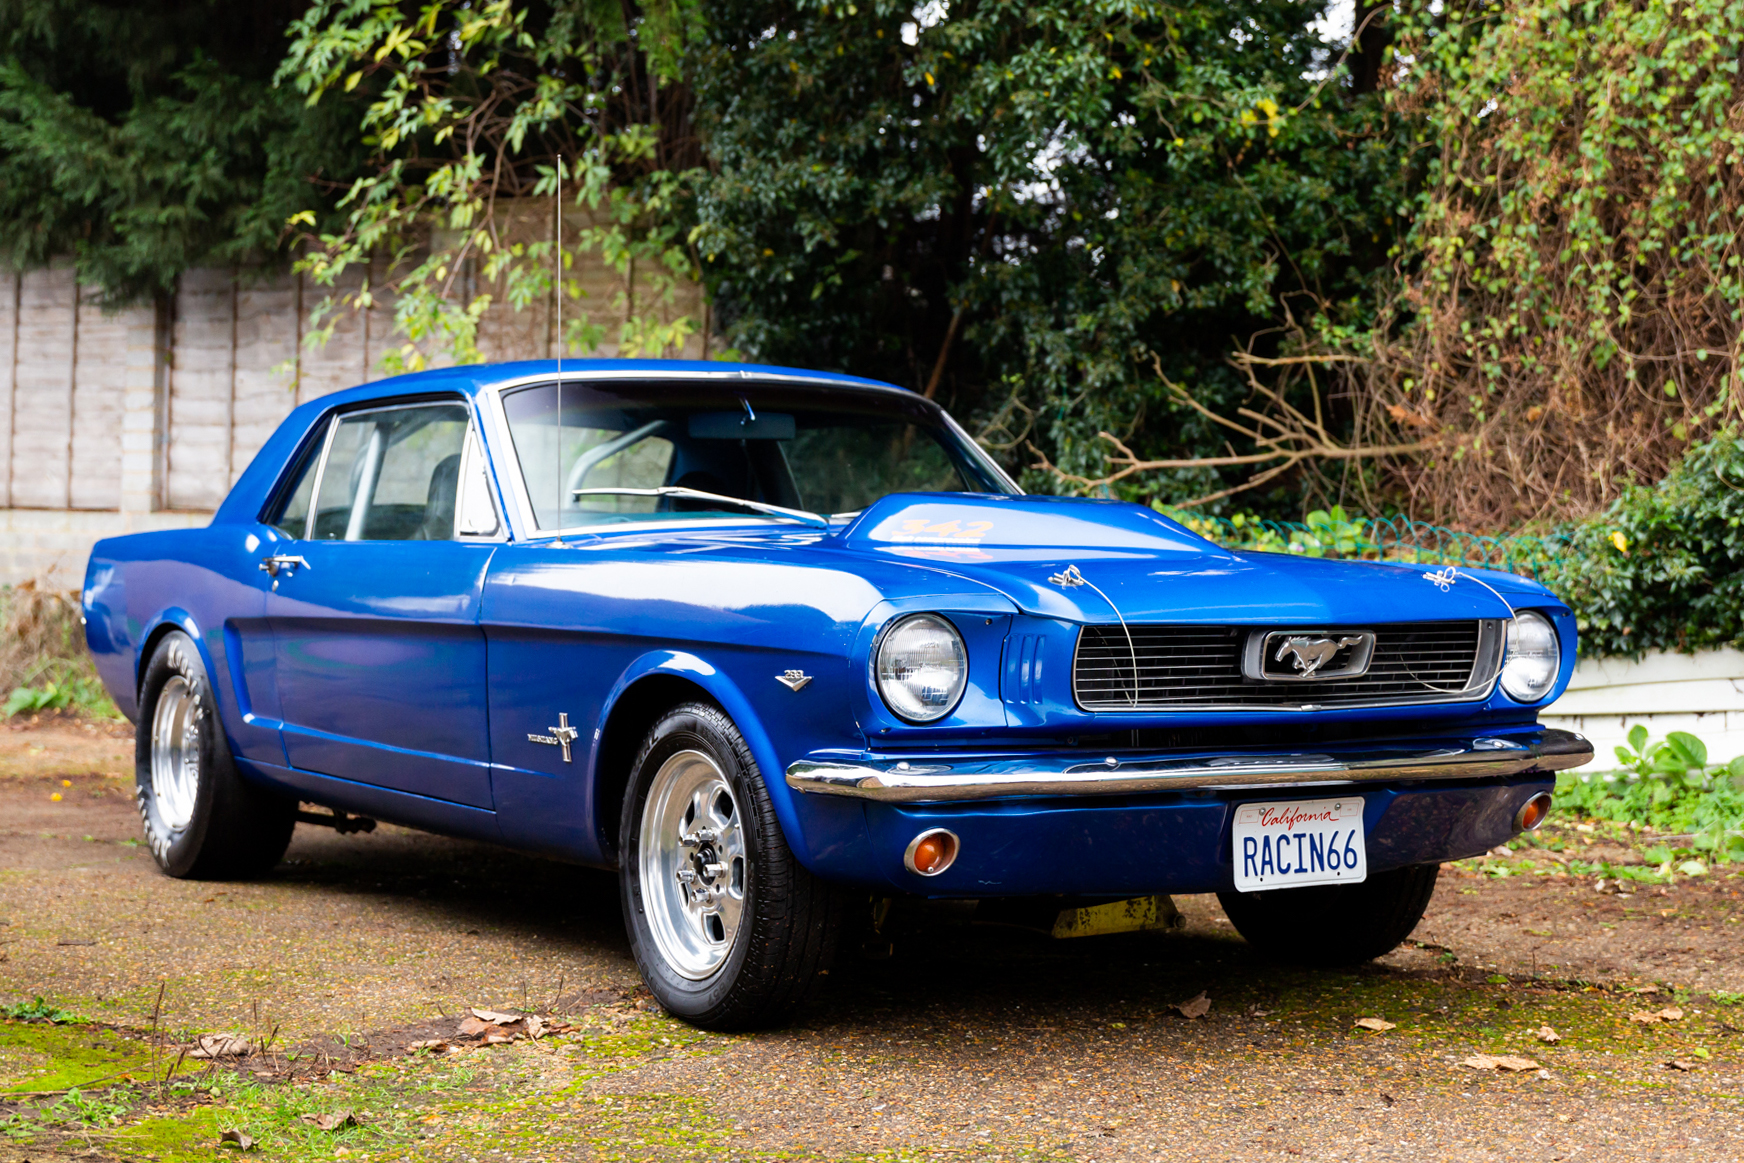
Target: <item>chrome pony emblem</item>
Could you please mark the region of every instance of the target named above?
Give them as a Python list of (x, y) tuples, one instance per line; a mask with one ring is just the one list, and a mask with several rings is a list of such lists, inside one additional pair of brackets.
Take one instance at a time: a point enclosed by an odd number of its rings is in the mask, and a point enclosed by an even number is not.
[(1355, 678), (1367, 673), (1375, 647), (1375, 633), (1367, 631), (1318, 633), (1285, 631), (1256, 631), (1251, 634), (1243, 659), (1243, 672), (1246, 679), (1262, 681), (1315, 681)]
[(802, 689), (812, 681), (811, 676), (806, 675), (802, 670), (794, 669), (788, 669), (781, 675), (776, 676), (776, 681), (796, 692)]
[(1047, 580), (1051, 584), (1057, 585), (1063, 588), (1071, 588), (1088, 584), (1074, 563), (1062, 571), (1049, 576)]
[(1324, 665), (1334, 659), (1339, 652), (1349, 647), (1361, 644), (1365, 640), (1360, 635), (1337, 638), (1313, 638), (1297, 636), (1286, 638), (1278, 647), (1273, 657), (1273, 661), (1281, 661), (1287, 657), (1293, 657), (1295, 669), (1305, 678), (1313, 677)]
[(548, 728), (550, 734), (529, 733), (527, 737), (528, 741), (547, 745), (560, 746), (562, 750), (562, 758), (565, 763), (572, 762), (571, 744), (579, 737), (579, 731), (568, 723), (568, 713), (559, 713), (560, 725)]

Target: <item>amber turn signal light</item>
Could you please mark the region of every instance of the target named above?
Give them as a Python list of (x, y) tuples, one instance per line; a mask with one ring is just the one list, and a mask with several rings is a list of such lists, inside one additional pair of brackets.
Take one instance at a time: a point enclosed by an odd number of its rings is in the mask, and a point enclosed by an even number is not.
[(904, 862), (907, 869), (920, 875), (929, 877), (941, 874), (953, 864), (960, 848), (959, 839), (953, 832), (945, 829), (931, 829), (918, 834), (909, 844), (905, 853)]
[(1517, 812), (1514, 823), (1516, 831), (1521, 832), (1532, 831), (1539, 827), (1549, 815), (1553, 799), (1550, 794), (1541, 792), (1530, 798)]

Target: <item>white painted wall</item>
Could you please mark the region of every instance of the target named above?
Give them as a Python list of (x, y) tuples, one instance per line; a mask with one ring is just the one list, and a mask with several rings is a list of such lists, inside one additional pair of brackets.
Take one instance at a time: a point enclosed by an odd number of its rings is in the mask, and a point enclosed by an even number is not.
[(1729, 648), (1701, 652), (1693, 655), (1655, 651), (1636, 661), (1620, 659), (1581, 660), (1568, 690), (1541, 718), (1548, 725), (1578, 731), (1594, 743), (1596, 754), (1591, 769), (1604, 770), (1617, 766), (1613, 748), (1625, 743), (1629, 730), (1638, 724), (1646, 726), (1652, 738), (1659, 739), (1672, 730), (1686, 731), (1704, 740), (1712, 762), (1725, 762), (1744, 754), (1744, 652)]

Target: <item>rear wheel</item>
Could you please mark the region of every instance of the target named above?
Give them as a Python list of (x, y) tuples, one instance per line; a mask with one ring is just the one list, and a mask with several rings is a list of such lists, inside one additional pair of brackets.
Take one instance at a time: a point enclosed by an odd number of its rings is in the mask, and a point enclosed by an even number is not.
[(144, 672), (136, 737), (136, 796), (146, 840), (161, 870), (174, 877), (205, 879), (241, 878), (266, 873), (282, 858), (295, 825), (295, 803), (244, 781), (236, 771), (216, 709), (208, 676), (191, 637), (175, 630), (159, 641)]
[(1224, 911), (1241, 936), (1267, 957), (1282, 961), (1326, 967), (1358, 964), (1386, 954), (1406, 938), (1418, 924), (1434, 891), (1440, 865), (1431, 864), (1406, 867), (1372, 875), (1361, 884), (1316, 886), (1254, 893), (1219, 892)]
[(632, 769), (620, 826), (620, 881), (626, 925), (639, 969), (656, 1000), (672, 1014), (707, 1029), (746, 1029), (780, 1022), (802, 1003), (833, 958), (842, 910), (838, 891), (806, 872), (787, 847), (757, 765), (737, 728), (717, 706), (695, 702), (670, 711), (652, 728)]

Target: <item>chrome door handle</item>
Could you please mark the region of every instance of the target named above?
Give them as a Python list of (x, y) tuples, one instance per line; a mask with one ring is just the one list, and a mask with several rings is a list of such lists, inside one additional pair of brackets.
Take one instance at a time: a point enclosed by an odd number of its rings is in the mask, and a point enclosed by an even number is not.
[(308, 569), (313, 569), (305, 558), (299, 555), (288, 555), (276, 554), (263, 559), (259, 564), (259, 569), (268, 573), (271, 578), (277, 579), (281, 570), (286, 570), (294, 572), (297, 567)]

